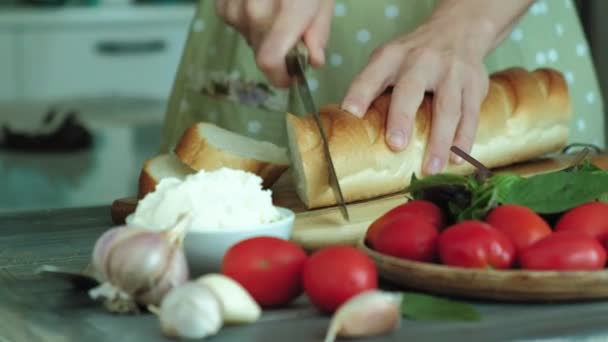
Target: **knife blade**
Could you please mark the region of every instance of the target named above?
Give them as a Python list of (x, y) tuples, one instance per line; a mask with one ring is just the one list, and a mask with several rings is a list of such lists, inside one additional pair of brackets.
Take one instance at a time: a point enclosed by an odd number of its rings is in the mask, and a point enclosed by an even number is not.
[(335, 169), (332, 157), (329, 149), (327, 137), (325, 132), (316, 106), (313, 100), (305, 74), (306, 67), (308, 66), (308, 52), (307, 48), (301, 40), (291, 49), (286, 57), (287, 72), (297, 80), (295, 86), (306, 111), (310, 112), (314, 118), (322, 139), (325, 158), (328, 166), (330, 184), (336, 197), (336, 201), (339, 206), (342, 215), (346, 222), (350, 220), (348, 211)]

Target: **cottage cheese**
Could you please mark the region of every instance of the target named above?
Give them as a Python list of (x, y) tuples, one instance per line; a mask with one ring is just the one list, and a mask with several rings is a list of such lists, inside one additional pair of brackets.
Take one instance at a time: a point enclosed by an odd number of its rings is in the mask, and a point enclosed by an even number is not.
[(156, 187), (155, 191), (145, 196), (139, 203), (133, 216), (132, 225), (143, 227), (153, 230), (165, 230), (174, 226), (181, 214), (190, 214), (192, 219), (190, 231), (201, 231), (220, 230), (234, 228), (245, 228), (278, 220), (281, 215), (272, 202), (271, 191), (262, 189), (262, 179), (253, 173), (227, 168), (223, 168), (212, 172), (202, 171), (188, 176), (182, 180), (175, 178), (164, 178)]

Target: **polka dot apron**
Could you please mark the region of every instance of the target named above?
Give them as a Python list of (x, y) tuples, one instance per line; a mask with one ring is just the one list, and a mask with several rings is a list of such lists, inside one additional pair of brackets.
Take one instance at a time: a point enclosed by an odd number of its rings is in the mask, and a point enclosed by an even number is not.
[[(284, 116), (286, 111), (299, 114), (303, 113), (297, 94), (285, 89), (276, 89), (269, 85), (263, 75), (256, 67), (252, 51), (237, 32), (223, 23), (216, 15), (213, 0), (200, 0), (194, 18), (169, 102), (162, 133), (162, 153), (172, 149), (186, 128), (198, 121), (208, 121), (235, 132), (285, 146)], [(571, 124), (570, 142), (594, 144), (604, 148), (604, 119), (602, 101), (588, 46), (572, 0), (538, 0), (531, 8), (500, 46), (485, 59), (488, 73), (518, 65), (526, 68), (551, 67), (563, 72), (570, 88), (574, 114)], [(352, 79), (366, 64), (374, 48), (412, 30), (424, 20), (434, 8), (436, 0), (336, 0), (331, 34), (326, 53), (326, 64), (322, 69), (309, 69), (309, 83), (317, 104), (340, 103)]]

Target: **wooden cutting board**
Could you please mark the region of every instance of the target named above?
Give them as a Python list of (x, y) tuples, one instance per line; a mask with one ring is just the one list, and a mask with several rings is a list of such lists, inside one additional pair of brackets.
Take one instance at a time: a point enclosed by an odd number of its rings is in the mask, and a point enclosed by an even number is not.
[[(406, 201), (404, 195), (393, 195), (357, 203), (347, 204), (351, 220), (347, 223), (342, 217), (338, 208), (334, 207), (307, 210), (297, 195), (290, 172), (286, 172), (272, 187), (274, 204), (292, 209), (296, 215), (291, 239), (307, 250), (311, 251), (331, 245), (342, 244), (356, 245), (371, 223), (378, 217), (392, 208)], [(552, 157), (542, 158), (527, 162), (513, 165), (495, 170), (497, 172), (514, 172), (523, 176), (528, 176), (562, 169), (570, 165), (574, 160), (574, 156), (568, 155), (559, 155)], [(116, 200), (112, 206), (112, 218), (115, 224), (123, 224), (125, 217), (132, 213), (137, 205), (137, 201), (135, 197)], [(592, 157), (592, 161), (601, 168), (608, 169), (608, 154), (599, 154)]]

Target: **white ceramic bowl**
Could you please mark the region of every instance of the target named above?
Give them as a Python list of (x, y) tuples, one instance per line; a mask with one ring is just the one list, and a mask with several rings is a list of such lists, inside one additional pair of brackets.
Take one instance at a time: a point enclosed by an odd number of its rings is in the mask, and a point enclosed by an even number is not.
[[(281, 215), (280, 219), (272, 223), (259, 225), (208, 231), (192, 231), (188, 232), (184, 240), (184, 250), (188, 261), (191, 278), (195, 278), (203, 274), (220, 271), (222, 260), (227, 250), (235, 244), (243, 240), (254, 237), (263, 236), (270, 236), (285, 239), (290, 239), (295, 217), (294, 212), (286, 208), (277, 207)], [(129, 215), (126, 220), (126, 224), (130, 224), (133, 216)]]

